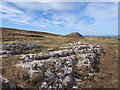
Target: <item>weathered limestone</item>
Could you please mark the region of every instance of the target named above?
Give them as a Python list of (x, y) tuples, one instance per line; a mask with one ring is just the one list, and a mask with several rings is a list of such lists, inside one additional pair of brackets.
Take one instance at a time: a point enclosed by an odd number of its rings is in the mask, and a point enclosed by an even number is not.
[(22, 54), (26, 54), (30, 52), (32, 49), (36, 49), (41, 47), (41, 45), (37, 44), (21, 43), (8, 43), (4, 44), (0, 44), (1, 47), (0, 52), (0, 57), (8, 57), (14, 55)]
[(0, 83), (2, 86), (2, 88), (5, 88), (8, 89), (6, 88), (11, 89), (15, 89), (16, 87), (15, 83), (1, 76), (0, 77)]
[[(92, 78), (94, 78), (94, 73), (96, 72), (96, 68), (95, 67), (98, 62), (99, 64), (99, 55), (103, 52), (103, 48), (99, 45), (92, 44), (81, 42), (77, 42), (75, 43), (71, 43), (68, 45), (74, 45), (69, 47), (64, 50), (52, 51), (48, 53), (30, 54), (24, 55), (20, 57), (20, 61), (15, 65), (18, 67), (20, 66), (21, 67), (25, 70), (29, 70), (28, 71), (29, 78), (36, 77), (36, 76), (40, 76), (42, 79), (43, 75), (45, 78), (43, 82), (41, 84), (40, 89), (57, 88), (74, 88), (72, 87), (79, 88), (76, 86), (74, 86), (74, 83), (76, 83), (88, 78), (89, 75)], [(78, 59), (77, 57), (79, 56), (80, 58)], [(74, 46), (75, 45), (77, 46)]]

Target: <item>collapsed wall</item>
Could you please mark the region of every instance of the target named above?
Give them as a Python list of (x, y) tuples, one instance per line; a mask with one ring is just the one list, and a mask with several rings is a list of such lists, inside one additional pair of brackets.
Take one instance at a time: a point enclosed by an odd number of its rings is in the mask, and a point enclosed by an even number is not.
[(8, 57), (13, 55), (24, 54), (28, 54), (31, 50), (36, 49), (41, 47), (41, 45), (37, 44), (23, 43), (3, 43), (5, 44), (0, 44), (0, 57)]
[(15, 89), (16, 87), (15, 83), (5, 78), (0, 75), (0, 86), (1, 84), (2, 88), (11, 89)]
[(53, 52), (45, 53), (31, 54), (23, 55), (20, 57), (20, 61), (16, 64), (17, 67), (21, 67), (25, 70), (28, 71), (29, 78), (31, 79), (35, 77), (41, 78), (41, 81), (37, 82), (39, 83), (39, 87), (40, 89), (55, 88), (72, 88), (76, 87), (79, 88), (79, 86), (77, 86), (77, 83), (79, 83), (89, 78), (93, 79), (94, 77), (94, 73), (98, 71), (97, 66), (97, 65), (99, 62), (99, 56), (102, 52), (103, 54), (103, 49), (100, 45), (92, 44), (85, 42), (78, 42), (74, 43), (68, 43), (66, 47), (59, 47), (66, 50), (51, 51)]

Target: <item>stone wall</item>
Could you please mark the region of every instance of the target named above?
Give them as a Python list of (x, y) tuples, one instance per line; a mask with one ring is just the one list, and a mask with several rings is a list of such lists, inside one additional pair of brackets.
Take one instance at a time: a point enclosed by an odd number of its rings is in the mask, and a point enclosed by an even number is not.
[(0, 57), (8, 57), (13, 55), (24, 54), (28, 54), (31, 50), (36, 49), (41, 47), (41, 45), (37, 44), (21, 43), (7, 43), (5, 44), (0, 44)]
[(28, 71), (29, 78), (31, 79), (35, 77), (37, 77), (42, 79), (44, 79), (39, 82), (40, 86), (39, 87), (40, 89), (55, 88), (81, 88), (76, 84), (83, 81), (86, 79), (94, 79), (94, 73), (98, 72), (99, 70), (97, 66), (97, 63), (98, 65), (100, 61), (99, 56), (103, 53), (103, 49), (100, 45), (92, 44), (85, 42), (77, 42), (75, 43), (70, 43), (65, 47), (59, 47), (61, 48), (65, 48), (65, 50), (52, 51), (48, 53), (47, 53), (29, 54), (21, 56), (19, 61), (16, 65), (17, 67), (21, 67), (25, 70)]

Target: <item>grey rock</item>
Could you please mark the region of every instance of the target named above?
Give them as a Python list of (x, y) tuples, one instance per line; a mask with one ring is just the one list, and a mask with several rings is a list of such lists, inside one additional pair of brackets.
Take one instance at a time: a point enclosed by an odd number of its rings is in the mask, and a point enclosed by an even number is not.
[[(82, 76), (79, 76), (79, 78), (76, 78), (75, 75), (74, 67), (79, 68), (83, 66), (88, 67), (89, 72), (88, 75), (92, 77), (94, 77), (94, 74), (95, 70), (94, 65), (98, 63), (99, 61), (99, 54), (103, 52), (103, 48), (100, 45), (92, 44), (85, 42), (78, 42), (74, 43), (71, 43), (67, 44), (72, 46), (61, 47), (66, 49), (64, 50), (52, 51), (48, 53), (29, 54), (24, 55), (20, 57), (20, 61), (15, 65), (18, 67), (22, 67), (23, 69), (28, 71), (28, 74), (30, 78), (35, 77), (33, 76), (38, 76), (42, 77), (42, 76), (46, 77), (44, 81), (40, 87), (41, 89), (56, 88), (62, 88), (75, 87), (74, 84), (76, 82), (81, 82), (82, 80)], [(79, 60), (75, 57), (79, 56), (80, 58)], [(87, 79), (87, 77), (85, 76), (83, 77)], [(76, 46), (73, 46), (74, 45)]]
[(0, 79), (0, 84), (2, 84), (2, 88), (4, 88), (15, 89), (16, 87), (15, 83), (1, 76)]
[(3, 55), (8, 54), (8, 56), (21, 54), (25, 54), (29, 53), (32, 49), (40, 48), (42, 46), (38, 44), (21, 43), (7, 43), (5, 44), (1, 44), (0, 46), (2, 46), (2, 48), (0, 52), (0, 56), (3, 57), (7, 57)]

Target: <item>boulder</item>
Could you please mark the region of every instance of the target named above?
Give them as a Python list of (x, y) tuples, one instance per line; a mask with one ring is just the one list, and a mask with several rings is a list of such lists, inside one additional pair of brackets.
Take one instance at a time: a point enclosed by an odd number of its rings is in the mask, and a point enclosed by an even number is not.
[(63, 79), (63, 83), (66, 88), (71, 88), (72, 87), (74, 82), (73, 78), (69, 75), (67, 76)]
[(5, 88), (8, 89), (16, 89), (16, 87), (15, 83), (3, 77), (0, 77), (0, 84), (2, 84), (2, 88), (5, 89)]

